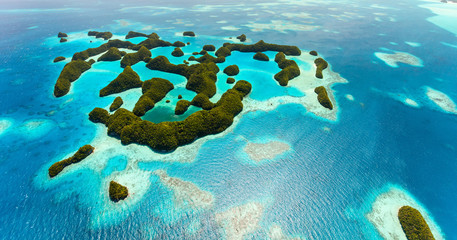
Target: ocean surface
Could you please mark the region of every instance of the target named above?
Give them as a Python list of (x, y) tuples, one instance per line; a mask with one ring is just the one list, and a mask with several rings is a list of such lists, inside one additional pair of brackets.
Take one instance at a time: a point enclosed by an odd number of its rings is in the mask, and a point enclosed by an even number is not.
[[(446, 239), (457, 239), (457, 110), (443, 109), (426, 94), (430, 88), (442, 92), (457, 103), (457, 4), (434, 1), (392, 0), (359, 1), (333, 0), (323, 2), (283, 0), (279, 1), (163, 1), (4, 1), (0, 6), (0, 191), (0, 239), (223, 239), (229, 236), (219, 222), (220, 213), (237, 206), (255, 202), (263, 207), (257, 227), (242, 237), (248, 239), (269, 239), (272, 226), (279, 226), (286, 236), (304, 239), (383, 239), (378, 230), (366, 217), (376, 197), (393, 186), (410, 194), (432, 217)], [(192, 163), (168, 162), (157, 159), (128, 164), (139, 157), (118, 147), (98, 168), (77, 167), (52, 180), (46, 175), (49, 166), (99, 138), (102, 127), (89, 121), (88, 114), (93, 108), (109, 106), (115, 96), (100, 98), (97, 92), (123, 71), (117, 62), (98, 62), (73, 84), (69, 94), (61, 98), (53, 97), (54, 84), (66, 62), (52, 63), (56, 56), (71, 57), (73, 53), (98, 46), (105, 41), (86, 36), (89, 30), (109, 31), (120, 39), (130, 31), (149, 33), (156, 32), (163, 40), (190, 42), (186, 52), (199, 51), (204, 44), (214, 44), (216, 48), (244, 32), (252, 43), (262, 40), (271, 43), (294, 45), (305, 51), (316, 50), (347, 83), (331, 85), (338, 109), (337, 120), (329, 120), (315, 115), (300, 104), (284, 104), (270, 111), (257, 111), (244, 114), (227, 133), (204, 141)], [(282, 88), (271, 78), (279, 69), (274, 62), (262, 63), (252, 60), (253, 53), (235, 52), (219, 68), (237, 63), (243, 69), (237, 79), (244, 79), (254, 84), (250, 99), (263, 101), (280, 96), (304, 96), (297, 88)], [(106, 202), (106, 182), (129, 171), (142, 173), (135, 178), (143, 195), (119, 207)], [(193, 184), (213, 197), (212, 206), (196, 207), (189, 202), (179, 203), (179, 196), (164, 185), (154, 171), (164, 169), (168, 175)], [(290, 150), (260, 164), (253, 163), (243, 151), (247, 142), (263, 142), (280, 141), (289, 144)], [(154, 122), (182, 120), (198, 108), (192, 109), (180, 118), (173, 118), (173, 109), (164, 104), (155, 108), (143, 117)], [(177, 85), (186, 81), (184, 77), (150, 70), (141, 62), (132, 67), (143, 80), (162, 76)], [(419, 65), (400, 63), (396, 66), (389, 65), (375, 53), (406, 53), (420, 60)], [(159, 48), (151, 51), (153, 55), (167, 55), (173, 63), (181, 63), (185, 57), (173, 59), (170, 54), (173, 48)], [(176, 88), (169, 95), (192, 99), (195, 93)], [(218, 94), (227, 91), (226, 75), (218, 73)], [(139, 98), (140, 90), (122, 95), (125, 100)], [(59, 43), (58, 32), (69, 33), (69, 42)], [(195, 31), (196, 38), (182, 37), (182, 31)], [(132, 42), (137, 43), (145, 38), (133, 38)], [(271, 60), (275, 52), (266, 52)], [(304, 69), (313, 67), (302, 63)]]

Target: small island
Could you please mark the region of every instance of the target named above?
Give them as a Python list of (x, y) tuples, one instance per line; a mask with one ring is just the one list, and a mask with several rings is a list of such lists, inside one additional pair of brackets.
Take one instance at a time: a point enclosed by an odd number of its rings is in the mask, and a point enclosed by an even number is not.
[(435, 239), (427, 223), (421, 214), (418, 210), (409, 206), (404, 206), (399, 209), (398, 218), (401, 224), (403, 230), (408, 240), (435, 240)]
[(111, 201), (116, 202), (123, 200), (128, 196), (128, 188), (114, 181), (111, 181), (109, 187), (109, 196), (111, 200)]
[(84, 159), (92, 153), (94, 149), (95, 148), (90, 145), (84, 145), (72, 156), (68, 158), (61, 161), (55, 163), (48, 169), (48, 173), (51, 178), (55, 177), (56, 176), (66, 167), (72, 164), (78, 163)]
[(62, 56), (60, 56), (56, 57), (53, 61), (54, 63), (62, 61), (66, 59), (66, 58)]
[(261, 61), (269, 61), (269, 57), (265, 54), (261, 52), (257, 52), (253, 57), (253, 59)]
[(226, 81), (228, 84), (232, 84), (235, 83), (235, 79), (230, 77), (229, 78), (228, 77)]
[(101, 32), (93, 31), (89, 31), (88, 34), (88, 36), (95, 36), (97, 38), (103, 38), (105, 40), (111, 39), (110, 38), (114, 35), (110, 32)]
[(246, 35), (245, 34), (242, 34), (236, 38), (238, 39), (242, 42), (245, 42), (246, 40)]
[(333, 109), (333, 105), (328, 96), (328, 94), (325, 88), (326, 87), (320, 86), (315, 88), (314, 92), (318, 95), (317, 98), (319, 102), (322, 106), (331, 110)]
[(119, 97), (116, 97), (112, 103), (109, 108), (110, 112), (112, 112), (118, 109), (123, 105), (123, 101), (121, 97), (117, 96)]
[(175, 57), (180, 57), (184, 55), (184, 52), (180, 49), (182, 48), (177, 48), (179, 47), (175, 48), (172, 52), (171, 55)]
[(204, 45), (203, 48), (203, 50), (208, 51), (215, 51), (216, 49), (214, 45)]
[(57, 36), (59, 38), (64, 38), (69, 36), (65, 33), (61, 32), (59, 32)]
[(288, 60), (283, 52), (279, 52), (275, 57), (275, 61), (278, 65), (279, 68), (283, 70), (274, 75), (274, 79), (282, 86), (287, 86), (289, 81), (290, 80), (300, 75), (300, 69), (294, 60)]
[(314, 62), (316, 66), (316, 72), (315, 76), (318, 78), (322, 79), (323, 78), (323, 74), (322, 71), (328, 67), (328, 63), (323, 59), (321, 58), (317, 58)]
[(122, 51), (115, 47), (111, 47), (108, 51), (101, 56), (99, 57), (97, 61), (115, 61), (120, 60), (125, 54), (126, 56), (126, 52)]
[(195, 33), (191, 31), (185, 31), (184, 33), (183, 31), (183, 36), (195, 37)]
[(239, 74), (240, 71), (238, 66), (236, 65), (230, 65), (226, 67), (223, 71), (223, 72), (229, 76), (234, 76), (238, 74)]

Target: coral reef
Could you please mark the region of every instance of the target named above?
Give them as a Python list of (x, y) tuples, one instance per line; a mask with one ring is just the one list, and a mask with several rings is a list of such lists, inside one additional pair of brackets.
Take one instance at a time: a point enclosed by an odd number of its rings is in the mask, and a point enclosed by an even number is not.
[(109, 196), (111, 200), (111, 201), (116, 202), (123, 200), (128, 196), (128, 188), (114, 181), (111, 181), (109, 187)]
[(100, 97), (103, 97), (112, 94), (116, 93), (120, 93), (129, 89), (141, 87), (143, 83), (140, 79), (139, 75), (129, 66), (127, 66), (127, 68), (126, 66), (121, 74), (120, 74), (112, 81), (105, 87), (101, 89), (99, 93)]
[(398, 218), (401, 224), (403, 230), (408, 240), (433, 240), (435, 239), (427, 223), (424, 219), (420, 212), (416, 209), (409, 206), (404, 206), (399, 209)]
[(318, 96), (317, 97), (319, 102), (322, 106), (331, 110), (333, 109), (333, 107), (332, 103), (329, 98), (326, 89), (322, 86), (318, 86), (320, 87), (316, 87), (314, 91)]
[(118, 109), (123, 105), (123, 101), (121, 97), (117, 96), (119, 97), (116, 97), (112, 103), (109, 108), (110, 111), (112, 112)]
[(72, 164), (80, 162), (92, 153), (94, 149), (95, 148), (90, 145), (84, 145), (72, 156), (68, 158), (58, 162), (54, 163), (48, 170), (49, 176), (52, 178), (59, 174), (64, 168)]

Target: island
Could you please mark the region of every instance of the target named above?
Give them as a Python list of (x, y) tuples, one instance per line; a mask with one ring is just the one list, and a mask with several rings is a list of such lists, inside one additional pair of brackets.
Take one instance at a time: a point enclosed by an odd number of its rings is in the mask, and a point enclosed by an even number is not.
[(195, 37), (195, 33), (191, 31), (185, 31), (184, 33), (183, 31), (183, 36)]
[(116, 202), (123, 200), (128, 196), (128, 188), (114, 181), (111, 181), (109, 187), (109, 196), (111, 200), (111, 201)]
[(238, 39), (242, 42), (245, 42), (246, 40), (246, 35), (245, 34), (242, 34), (236, 38)]
[(174, 89), (174, 85), (169, 81), (165, 79), (159, 78), (153, 78), (146, 81), (142, 84), (142, 91), (143, 95), (139, 99), (134, 107), (133, 112), (136, 116), (143, 116), (144, 114), (155, 106), (155, 104), (164, 98), (168, 92)]
[(60, 43), (66, 42), (69, 41), (65, 38), (60, 38)]
[(315, 76), (318, 78), (322, 79), (323, 78), (323, 74), (322, 71), (328, 67), (328, 63), (323, 59), (321, 58), (317, 58), (314, 62), (316, 66), (316, 72)]
[(60, 97), (66, 95), (69, 91), (71, 86), (71, 82), (73, 82), (77, 80), (80, 76), (80, 75), (92, 67), (90, 66), (96, 61), (91, 61), (87, 62), (83, 60), (76, 60), (66, 64), (60, 74), (54, 87), (54, 94), (56, 97)]
[(238, 66), (236, 65), (230, 65), (226, 67), (223, 71), (223, 72), (229, 76), (234, 76), (238, 74), (239, 72), (240, 71)]
[(228, 77), (226, 81), (228, 84), (232, 84), (235, 83), (235, 79), (230, 77), (229, 78)]
[(405, 234), (408, 240), (433, 240), (435, 239), (427, 223), (421, 214), (418, 210), (412, 207), (408, 206), (402, 206), (398, 212), (398, 218)]
[(124, 51), (120, 51), (118, 48), (114, 47), (110, 47), (108, 51), (98, 58), (97, 61), (116, 61), (121, 59), (127, 53)]
[(55, 177), (56, 176), (66, 167), (72, 164), (74, 164), (79, 162), (83, 160), (88, 156), (94, 151), (94, 147), (90, 145), (84, 145), (72, 156), (68, 158), (61, 161), (55, 163), (48, 169), (48, 173), (51, 178)]
[(214, 45), (204, 45), (203, 48), (203, 50), (208, 51), (215, 51), (216, 49)]
[(261, 61), (269, 61), (269, 57), (265, 54), (261, 52), (257, 52), (253, 57), (253, 59)]
[(322, 106), (331, 110), (333, 109), (333, 105), (328, 96), (328, 94), (325, 88), (326, 87), (320, 86), (318, 87), (316, 87), (314, 91), (317, 95), (317, 98), (319, 102)]
[(314, 51), (310, 51), (309, 54), (313, 56), (317, 56), (319, 54), (317, 52), (313, 50)]
[(112, 103), (109, 108), (110, 112), (112, 112), (118, 109), (123, 105), (123, 101), (121, 97), (117, 96), (119, 97), (116, 97)]
[(67, 37), (69, 36), (65, 33), (61, 32), (59, 32), (57, 36), (58, 38), (62, 38)]
[(122, 92), (133, 88), (137, 88), (142, 87), (143, 83), (140, 79), (139, 75), (129, 66), (127, 66), (127, 68), (126, 66), (121, 74), (120, 74), (105, 87), (100, 90), (99, 95), (101, 97), (107, 96), (113, 94)]
[(53, 61), (54, 63), (62, 61), (66, 59), (66, 58), (62, 56), (60, 56), (56, 57)]
[(184, 55), (184, 52), (180, 49), (182, 48), (177, 48), (179, 47), (175, 48), (172, 52), (171, 55), (175, 57), (180, 57)]
[(294, 60), (288, 60), (283, 52), (278, 52), (275, 57), (275, 61), (278, 65), (279, 68), (283, 70), (274, 75), (274, 79), (282, 86), (287, 86), (289, 81), (290, 80), (300, 75), (300, 69)]
[(121, 63), (121, 67), (123, 68), (127, 66), (131, 66), (141, 61), (143, 61), (147, 62), (150, 58), (152, 55), (149, 49), (144, 46), (141, 46), (137, 52), (133, 53), (128, 53), (122, 58)]
[(110, 32), (103, 32), (93, 31), (89, 31), (88, 34), (88, 36), (95, 36), (97, 38), (103, 38), (105, 40), (111, 39), (110, 38), (114, 35)]

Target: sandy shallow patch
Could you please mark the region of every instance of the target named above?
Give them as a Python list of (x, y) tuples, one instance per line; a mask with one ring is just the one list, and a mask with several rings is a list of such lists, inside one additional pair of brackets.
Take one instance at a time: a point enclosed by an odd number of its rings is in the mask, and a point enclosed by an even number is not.
[(11, 127), (12, 123), (12, 121), (7, 119), (0, 119), (0, 136), (4, 133)]
[(272, 224), (270, 227), (268, 234), (269, 239), (272, 240), (301, 240), (305, 238), (297, 237), (292, 237), (285, 234), (280, 225), (276, 224)]
[(447, 112), (457, 114), (457, 107), (454, 101), (448, 96), (444, 93), (429, 87), (426, 87), (426, 94), (431, 101), (432, 101), (439, 107), (444, 111)]
[(381, 60), (390, 67), (397, 68), (399, 67), (398, 63), (402, 63), (407, 64), (411, 66), (418, 67), (423, 67), (423, 63), (421, 59), (411, 54), (404, 52), (396, 52), (392, 54), (379, 52), (376, 52), (374, 55)]
[(214, 203), (214, 196), (209, 192), (202, 190), (198, 186), (191, 182), (187, 181), (174, 177), (170, 177), (165, 170), (157, 170), (153, 172), (159, 177), (161, 183), (168, 188), (173, 191), (175, 203), (178, 207), (182, 207), (189, 206), (192, 208), (209, 208), (213, 207)]
[(271, 142), (263, 143), (258, 143), (248, 142), (244, 148), (243, 150), (248, 154), (249, 158), (258, 163), (264, 161), (264, 160), (273, 159), (277, 156), (285, 152), (290, 150), (290, 145), (286, 143), (278, 141), (269, 141)]
[(264, 206), (257, 202), (250, 202), (240, 206), (233, 207), (223, 212), (217, 213), (215, 217), (218, 223), (225, 231), (225, 239), (232, 240), (240, 240), (244, 239), (247, 235), (252, 233), (261, 227), (259, 224), (261, 220), (264, 210)]

